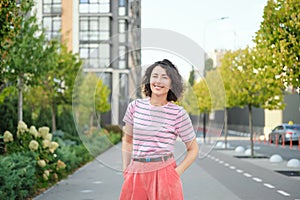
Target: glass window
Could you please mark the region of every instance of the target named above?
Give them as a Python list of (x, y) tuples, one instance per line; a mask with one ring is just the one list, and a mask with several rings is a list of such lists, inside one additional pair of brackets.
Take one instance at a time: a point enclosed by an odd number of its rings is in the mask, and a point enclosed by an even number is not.
[(119, 4), (120, 8), (121, 6), (125, 6), (126, 4), (126, 0), (119, 0)]
[(119, 7), (119, 16), (125, 16), (126, 15), (126, 11), (125, 7)]
[(54, 20), (53, 25), (53, 30), (56, 31), (60, 31), (61, 27), (61, 21), (59, 20)]
[(79, 54), (81, 58), (85, 59), (84, 67), (100, 68), (104, 68), (109, 67), (109, 59), (110, 61), (109, 54), (110, 56), (109, 49), (109, 44), (101, 44), (96, 43), (92, 44), (80, 44), (80, 49)]
[(86, 21), (82, 21), (84, 20), (80, 21), (80, 30), (88, 30), (88, 22)]
[(89, 3), (89, 0), (80, 0), (80, 4), (84, 4)]
[(109, 24), (110, 20), (109, 17), (101, 17), (100, 20), (100, 29), (103, 30), (109, 30), (110, 28)]
[(79, 9), (80, 13), (106, 13), (110, 11), (110, 1), (105, 0), (81, 0), (80, 2)]
[(83, 58), (88, 58), (88, 50), (89, 52), (88, 48), (81, 48), (80, 51), (80, 57)]
[(98, 23), (98, 21), (96, 20), (91, 20), (90, 23), (90, 27), (91, 25), (90, 30), (99, 30)]
[(43, 28), (47, 29), (46, 30), (46, 35), (48, 40), (49, 40), (53, 38), (60, 38), (60, 32), (59, 32), (61, 29), (61, 17), (51, 17), (46, 16), (48, 17), (43, 17)]
[(110, 52), (109, 54), (110, 47), (109, 49), (109, 44), (100, 44), (99, 48), (100, 52), (100, 58), (105, 58), (105, 59), (109, 58), (109, 56)]

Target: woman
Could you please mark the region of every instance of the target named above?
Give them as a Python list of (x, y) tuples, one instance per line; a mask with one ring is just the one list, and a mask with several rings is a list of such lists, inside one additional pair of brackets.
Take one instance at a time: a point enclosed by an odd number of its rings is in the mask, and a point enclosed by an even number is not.
[[(198, 154), (198, 145), (195, 138), (195, 133), (190, 118), (183, 108), (173, 103), (173, 101), (177, 101), (183, 91), (183, 87), (182, 78), (177, 69), (169, 60), (165, 60), (156, 62), (147, 68), (143, 80), (143, 91), (147, 98), (143, 99), (137, 99), (129, 104), (123, 120), (126, 124), (123, 128), (122, 151), (124, 178), (124, 182), (120, 196), (120, 200), (178, 200), (183, 199), (182, 185), (180, 176), (194, 161)], [(178, 136), (186, 145), (187, 152), (185, 157), (181, 163), (177, 166), (176, 161), (173, 156), (174, 146)]]

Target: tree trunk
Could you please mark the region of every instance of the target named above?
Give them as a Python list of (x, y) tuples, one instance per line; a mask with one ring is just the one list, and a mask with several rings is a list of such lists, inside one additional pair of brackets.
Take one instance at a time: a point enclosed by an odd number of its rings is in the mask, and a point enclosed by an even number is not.
[(52, 122), (52, 132), (55, 132), (56, 130), (56, 115), (54, 114), (56, 114), (55, 110), (55, 106), (53, 102), (51, 105)]
[(253, 159), (254, 155), (254, 149), (253, 136), (253, 132), (252, 117), (252, 108), (251, 104), (248, 105), (249, 111), (249, 127), (250, 135), (251, 151), (251, 156)]
[(229, 109), (225, 108), (224, 113), (224, 130), (225, 144), (225, 149), (227, 149), (227, 142), (228, 128), (228, 110)]
[(203, 134), (204, 144), (206, 140), (206, 114), (204, 111), (203, 116)]
[(90, 115), (90, 128), (94, 127), (93, 126), (93, 122), (94, 116), (92, 112)]
[(18, 80), (18, 119), (19, 121), (23, 121), (23, 74), (20, 74)]

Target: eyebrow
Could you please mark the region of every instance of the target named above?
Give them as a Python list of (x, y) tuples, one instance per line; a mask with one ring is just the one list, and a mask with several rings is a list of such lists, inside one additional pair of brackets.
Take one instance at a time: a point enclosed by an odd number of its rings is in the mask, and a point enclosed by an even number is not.
[[(155, 72), (153, 73), (151, 74), (153, 75), (159, 75), (159, 74)], [(168, 74), (160, 74), (163, 76), (168, 76)]]

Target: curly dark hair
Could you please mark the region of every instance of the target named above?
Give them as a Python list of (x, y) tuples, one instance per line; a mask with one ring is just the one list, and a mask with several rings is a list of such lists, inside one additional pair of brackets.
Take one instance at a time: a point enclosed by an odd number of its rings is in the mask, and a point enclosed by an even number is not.
[(167, 96), (167, 101), (176, 101), (180, 98), (183, 91), (183, 83), (182, 78), (178, 71), (178, 70), (172, 62), (167, 59), (163, 59), (162, 61), (158, 61), (151, 65), (147, 68), (142, 82), (144, 95), (145, 94), (147, 97), (151, 97), (152, 92), (150, 86), (150, 80), (151, 74), (153, 70), (156, 66), (159, 66), (166, 70), (167, 75), (170, 77), (171, 81), (172, 89), (169, 90)]

